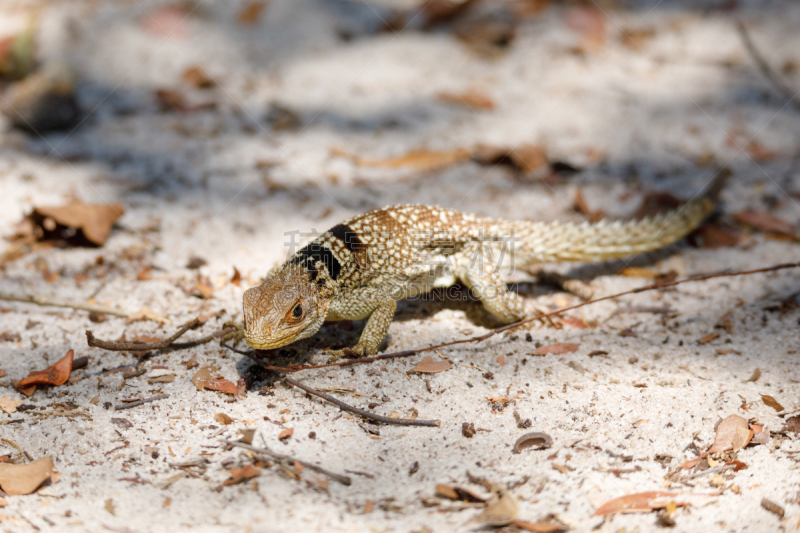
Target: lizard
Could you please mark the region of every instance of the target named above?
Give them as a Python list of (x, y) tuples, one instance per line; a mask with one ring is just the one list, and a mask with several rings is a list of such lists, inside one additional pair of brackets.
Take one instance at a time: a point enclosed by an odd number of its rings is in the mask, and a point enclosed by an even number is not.
[(506, 325), (526, 318), (523, 301), (515, 291), (509, 291), (499, 272), (503, 266), (527, 266), (562, 261), (603, 261), (656, 250), (683, 238), (700, 224), (714, 209), (717, 196), (728, 176), (722, 169), (708, 187), (706, 193), (669, 212), (640, 220), (569, 223), (506, 220), (481, 217), (437, 206), (423, 205), (395, 205), (363, 213), (334, 226), (288, 258), (286, 262), (270, 272), (264, 282), (245, 291), (243, 298), (243, 318), (244, 338), (251, 347), (264, 350), (275, 349), (314, 335), (325, 321), (368, 319), (355, 347), (327, 351), (330, 363), (344, 357), (375, 356), (387, 334), (399, 300), (461, 282), (479, 299), (487, 312)]

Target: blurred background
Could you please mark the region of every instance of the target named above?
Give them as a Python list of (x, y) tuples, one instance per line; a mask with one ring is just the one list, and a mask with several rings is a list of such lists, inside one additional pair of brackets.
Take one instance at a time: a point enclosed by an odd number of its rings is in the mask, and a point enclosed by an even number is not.
[[(643, 191), (661, 191), (685, 199), (698, 192), (721, 167), (735, 174), (725, 198), (730, 212), (753, 210), (779, 215), (791, 232), (798, 217), (796, 176), (800, 123), (795, 88), (800, 89), (798, 66), (800, 7), (796, 2), (727, 0), (700, 2), (654, 1), (462, 0), (282, 0), (166, 2), (138, 1), (4, 1), (0, 5), (0, 95), (0, 229), (13, 243), (1, 264), (20, 256), (30, 242), (15, 224), (35, 207), (70, 203), (121, 204), (119, 250), (135, 245), (157, 252), (145, 265), (170, 273), (199, 257), (221, 272), (234, 264), (254, 275), (285, 259), (289, 231), (319, 232), (351, 215), (391, 203), (434, 203), (487, 215), (554, 220), (631, 216), (640, 208)], [(721, 246), (741, 242), (730, 227), (722, 229)]]

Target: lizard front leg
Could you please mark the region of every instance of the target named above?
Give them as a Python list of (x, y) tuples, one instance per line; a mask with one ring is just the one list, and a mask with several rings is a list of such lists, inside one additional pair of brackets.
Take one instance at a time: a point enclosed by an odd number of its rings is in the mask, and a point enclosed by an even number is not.
[(353, 292), (349, 297), (332, 305), (327, 317), (328, 320), (356, 320), (369, 317), (358, 342), (353, 348), (338, 350), (330, 350), (326, 352), (330, 357), (328, 363), (333, 362), (345, 356), (351, 356), (354, 352), (357, 356), (376, 355), (381, 344), (385, 338), (397, 308), (397, 303), (390, 295), (373, 289), (368, 289)]

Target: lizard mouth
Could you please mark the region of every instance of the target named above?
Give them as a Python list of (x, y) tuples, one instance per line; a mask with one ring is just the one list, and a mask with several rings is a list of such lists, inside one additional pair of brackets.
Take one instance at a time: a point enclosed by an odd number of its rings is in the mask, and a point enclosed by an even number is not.
[(293, 342), (297, 336), (297, 333), (289, 336), (278, 339), (268, 339), (249, 337), (245, 337), (247, 344), (256, 349), (263, 350), (269, 350), (281, 347), (289, 344)]

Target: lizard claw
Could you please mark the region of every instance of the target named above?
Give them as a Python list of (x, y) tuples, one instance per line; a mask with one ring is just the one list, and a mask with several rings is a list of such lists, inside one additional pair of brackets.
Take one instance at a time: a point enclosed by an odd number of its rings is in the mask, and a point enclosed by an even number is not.
[(330, 356), (326, 364), (331, 364), (343, 358), (347, 358), (351, 359), (363, 357), (367, 356), (367, 349), (364, 347), (355, 346), (354, 348), (346, 348), (339, 350), (326, 350), (324, 353)]

